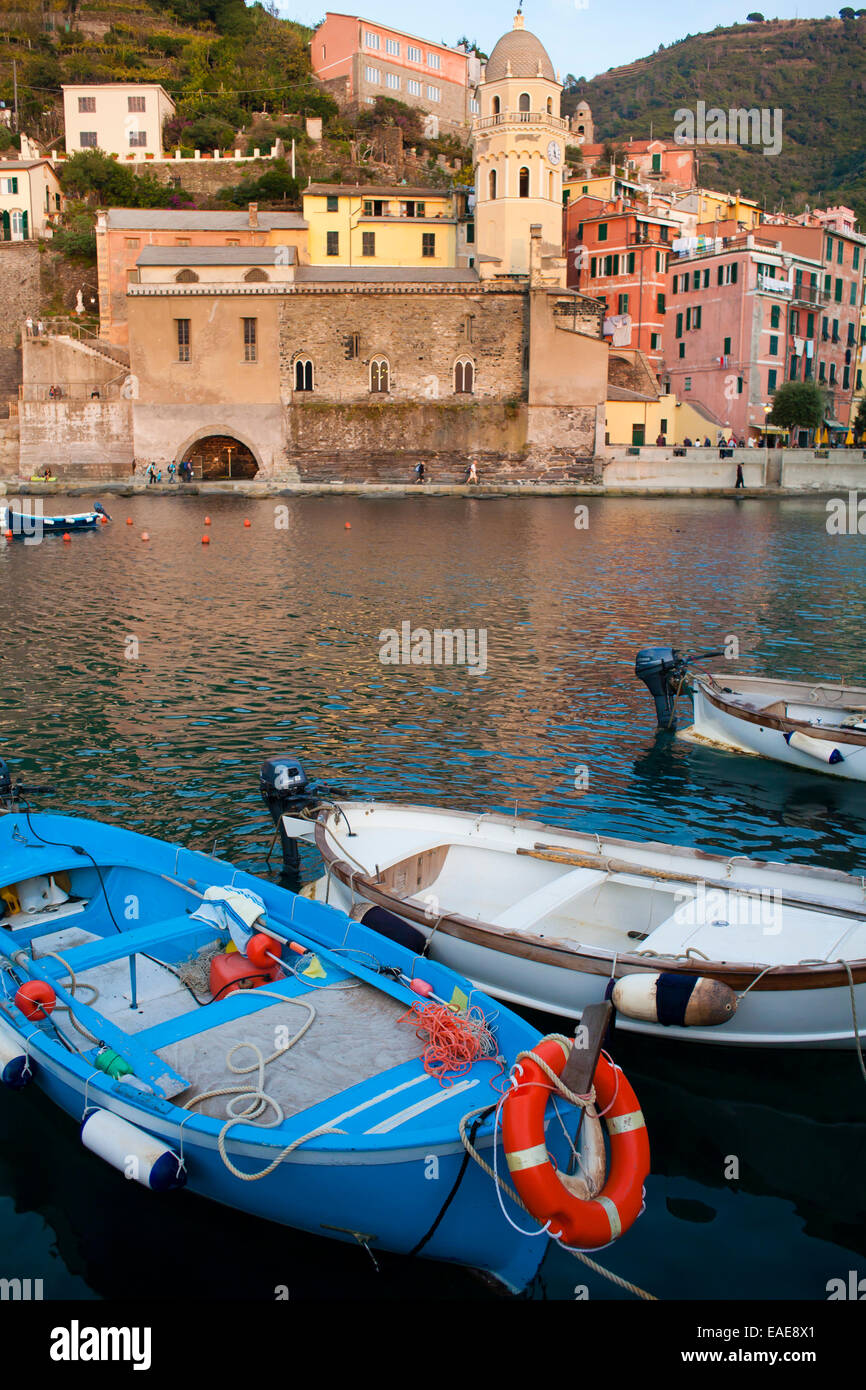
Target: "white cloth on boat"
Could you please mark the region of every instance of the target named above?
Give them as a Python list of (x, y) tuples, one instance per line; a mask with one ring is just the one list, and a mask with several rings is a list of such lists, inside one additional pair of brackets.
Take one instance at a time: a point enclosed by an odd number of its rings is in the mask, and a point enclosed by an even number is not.
[(229, 885), (224, 886), (212, 885), (205, 890), (203, 903), (190, 915), (190, 919), (211, 923), (221, 930), (228, 931), (237, 949), (243, 953), (249, 938), (253, 935), (257, 922), (260, 927), (265, 926), (266, 911), (264, 901), (255, 893), (250, 890)]

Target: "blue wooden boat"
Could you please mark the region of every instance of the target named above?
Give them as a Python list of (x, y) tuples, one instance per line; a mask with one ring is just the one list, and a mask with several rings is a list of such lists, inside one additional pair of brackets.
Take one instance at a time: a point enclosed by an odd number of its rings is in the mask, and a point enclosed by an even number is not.
[(64, 516), (46, 516), (36, 512), (21, 512), (7, 505), (0, 505), (0, 532), (7, 537), (29, 539), (43, 535), (60, 535), (75, 531), (95, 530), (103, 521), (111, 521), (110, 515), (98, 501), (92, 511)]
[[(460, 1123), (479, 1157), (493, 1165), (498, 1104), (512, 1063), (541, 1040), (538, 1031), (453, 972), (327, 905), (309, 900), (206, 855), (90, 820), (31, 812), (17, 800), (7, 775), (0, 833), (0, 1074), (8, 1086), (33, 1081), (80, 1125), (83, 1144), (125, 1174), (156, 1191), (188, 1185), (191, 1190), (244, 1212), (336, 1240), (451, 1262), (482, 1272), (511, 1291), (524, 1290), (536, 1274), (549, 1241), (538, 1222), (502, 1197), (502, 1189), (463, 1146)], [(478, 1057), (446, 1085), (424, 1068), (424, 1040), (404, 1014), (425, 996), (451, 1006), (453, 1016), (482, 1018), (494, 1041), (495, 1056)], [(548, 1151), (562, 1173), (569, 1169), (580, 1112), (562, 1099), (546, 1118)], [(508, 1174), (500, 1146), (497, 1171)]]

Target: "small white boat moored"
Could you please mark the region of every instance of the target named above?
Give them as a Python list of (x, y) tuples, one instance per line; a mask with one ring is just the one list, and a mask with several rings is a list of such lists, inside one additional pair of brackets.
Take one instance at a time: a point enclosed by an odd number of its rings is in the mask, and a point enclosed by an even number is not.
[(577, 1018), (588, 1005), (610, 996), (617, 1009), (617, 1026), (640, 1033), (728, 1045), (849, 1048), (856, 1046), (854, 1008), (866, 1020), (866, 880), (829, 869), (713, 855), (692, 848), (569, 831), (515, 817), (382, 803), (342, 801), (321, 805), (313, 823), (296, 814), (282, 817), (282, 836), (315, 839), (327, 873), (302, 891), (309, 897), (339, 906), (364, 924), (400, 940), (399, 929), (416, 933), (411, 945), (468, 976), (486, 992), (509, 1002)]
[[(637, 654), (635, 672), (654, 696), (660, 729), (676, 731), (682, 739), (734, 751), (767, 757), (800, 769), (820, 772), (848, 780), (866, 781), (866, 688), (827, 682), (796, 682), (718, 672), (714, 673), (689, 670), (696, 656), (687, 656), (669, 648), (648, 648)], [(680, 695), (692, 695), (694, 707), (693, 724), (677, 731), (677, 701)]]

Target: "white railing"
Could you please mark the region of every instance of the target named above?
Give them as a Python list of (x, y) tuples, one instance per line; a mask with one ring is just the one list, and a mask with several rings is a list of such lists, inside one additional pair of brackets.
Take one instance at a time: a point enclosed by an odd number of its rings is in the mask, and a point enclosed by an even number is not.
[(564, 130), (568, 129), (568, 121), (562, 118), (546, 112), (536, 112), (517, 111), (500, 113), (486, 117), (476, 118), (474, 123), (475, 129), (484, 129), (509, 123), (536, 124), (543, 124), (558, 129)]

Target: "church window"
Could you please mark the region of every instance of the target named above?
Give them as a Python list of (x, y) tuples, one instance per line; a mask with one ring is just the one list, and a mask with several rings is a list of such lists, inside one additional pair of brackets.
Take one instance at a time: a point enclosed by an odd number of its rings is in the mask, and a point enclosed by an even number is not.
[(374, 393), (389, 393), (389, 364), (386, 358), (373, 358), (370, 364), (370, 390)]
[(519, 197), (524, 198), (529, 197), (530, 187), (530, 172), (528, 167), (525, 166), (520, 168), (519, 175)]
[(501, 105), (499, 96), (493, 96), (492, 107), (493, 114), (498, 115), (501, 109)]
[(295, 391), (313, 391), (313, 365), (310, 359), (298, 358), (295, 363)]
[(553, 107), (552, 98), (548, 97), (546, 107), (548, 114), (553, 114)]
[(518, 100), (518, 108), (520, 113), (529, 113), (531, 109), (531, 101), (529, 93), (521, 93)]
[(495, 199), (497, 196), (497, 171), (494, 169), (490, 171), (489, 178), (489, 195), (490, 199)]
[(245, 273), (243, 277), (245, 282), (250, 283), (267, 282), (269, 278), (268, 274), (263, 270), (256, 266)]
[(198, 282), (199, 276), (194, 271), (187, 269), (183, 269), (176, 274), (175, 279), (176, 283), (187, 283)]
[(472, 394), (474, 389), (474, 363), (468, 359), (461, 359), (455, 364), (454, 373), (454, 387), (455, 393)]

